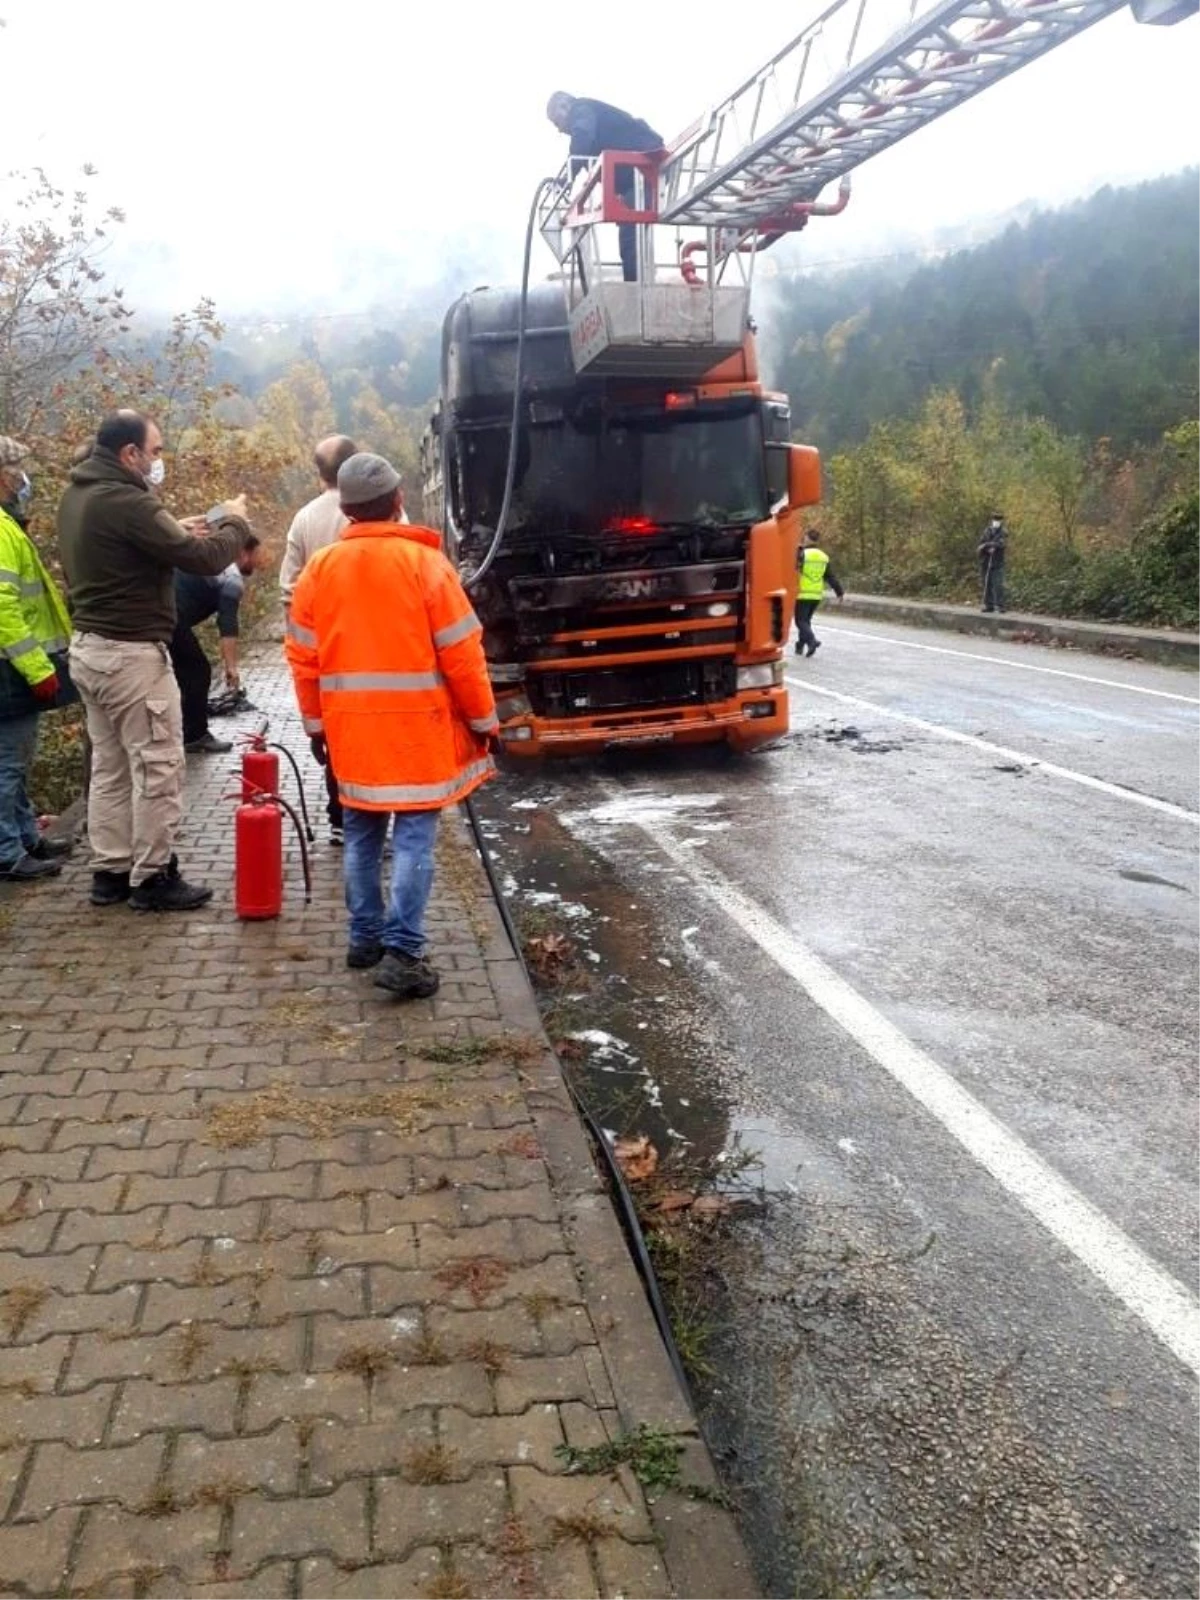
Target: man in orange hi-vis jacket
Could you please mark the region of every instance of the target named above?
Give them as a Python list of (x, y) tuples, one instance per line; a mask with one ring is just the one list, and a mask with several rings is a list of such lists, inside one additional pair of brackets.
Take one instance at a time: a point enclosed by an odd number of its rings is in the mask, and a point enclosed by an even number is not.
[[(311, 557), (294, 586), (285, 646), (305, 727), (318, 763), (333, 759), (345, 815), (345, 889), (349, 920), (348, 967), (377, 969), (374, 984), (401, 998), (425, 998), (437, 992), (439, 977), (425, 956), (424, 914), (433, 883), (435, 830), (441, 809), (464, 798), (496, 771), (489, 751), (498, 737), (498, 720), (482, 647), (480, 625), (434, 530), (402, 522), (401, 476), (383, 457), (360, 452), (343, 463), (336, 478), (341, 507), (350, 521), (337, 540)], [(382, 856), (389, 825), (394, 832), (390, 902), (385, 909), (381, 887)]]

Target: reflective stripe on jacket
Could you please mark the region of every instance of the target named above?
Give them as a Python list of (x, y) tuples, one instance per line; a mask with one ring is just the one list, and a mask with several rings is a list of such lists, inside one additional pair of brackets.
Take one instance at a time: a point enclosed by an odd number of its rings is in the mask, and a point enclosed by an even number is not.
[(418, 810), (439, 808), (461, 799), (495, 772), (486, 741), (499, 725), (483, 652), (480, 625), (433, 529), (388, 523), (351, 523), (333, 544), (317, 552), (305, 566), (293, 591), (285, 644), (306, 732), (324, 733), (344, 804), (366, 810)]
[(56, 670), (49, 653), (65, 651), (69, 642), (70, 624), (65, 604), (30, 538), (13, 518), (0, 507), (0, 658), (7, 659), (31, 686), (42, 682)]
[(801, 565), (797, 573), (797, 598), (806, 601), (821, 601), (824, 595), (826, 570), (829, 565), (829, 556), (817, 546), (810, 546), (803, 551)]

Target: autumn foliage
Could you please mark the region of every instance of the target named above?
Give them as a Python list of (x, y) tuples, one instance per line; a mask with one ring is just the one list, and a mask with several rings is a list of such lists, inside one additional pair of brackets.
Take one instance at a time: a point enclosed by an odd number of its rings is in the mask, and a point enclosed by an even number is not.
[[(153, 416), (163, 431), (167, 472), (163, 500), (177, 516), (193, 515), (237, 494), (245, 494), (252, 522), (271, 553), (277, 554), (295, 506), (314, 492), (311, 456), (314, 441), (336, 423), (321, 371), (301, 366), (272, 385), (254, 406), (213, 376), (213, 355), (224, 331), (209, 300), (176, 315), (166, 328), (146, 327), (105, 273), (105, 252), (111, 231), (124, 220), (116, 208), (97, 215), (89, 200), (90, 169), (79, 188), (67, 193), (39, 170), (16, 178), (21, 190), (0, 222), (0, 432), (21, 439), (31, 450), (26, 466), (35, 488), (30, 532), (52, 571), (61, 576), (55, 537), (55, 512), (76, 449), (88, 442), (104, 413), (128, 405)], [(81, 728), (77, 712), (42, 719), (42, 749), (33, 781), (37, 803), (57, 810), (80, 785)]]
[(953, 389), (930, 393), (916, 420), (875, 423), (863, 445), (835, 454), (827, 465), (831, 492), (823, 523), (843, 581), (862, 591), (974, 602), (978, 593), (977, 536), (994, 507), (1002, 509), (1009, 529), (1007, 588), (1010, 608), (1135, 623), (1195, 627), (1197, 620), (1197, 425), (1186, 421), (1157, 442), (1117, 454), (1106, 439), (1089, 448), (1040, 417), (1021, 414), (990, 398), (972, 415)]

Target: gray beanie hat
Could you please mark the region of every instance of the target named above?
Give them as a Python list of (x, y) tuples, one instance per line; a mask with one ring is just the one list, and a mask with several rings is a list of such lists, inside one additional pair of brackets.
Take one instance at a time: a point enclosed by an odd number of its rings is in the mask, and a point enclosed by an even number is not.
[(28, 453), (28, 447), (20, 441), (8, 436), (0, 436), (0, 467), (9, 467), (18, 465)]
[(358, 505), (382, 498), (394, 492), (401, 484), (401, 476), (387, 460), (376, 454), (361, 452), (348, 458), (338, 470), (337, 485), (340, 502), (344, 505)]

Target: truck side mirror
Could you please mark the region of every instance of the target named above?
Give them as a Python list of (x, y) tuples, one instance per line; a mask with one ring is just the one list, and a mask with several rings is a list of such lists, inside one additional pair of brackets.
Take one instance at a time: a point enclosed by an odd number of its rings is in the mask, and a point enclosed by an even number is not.
[(788, 508), (793, 509), (817, 505), (822, 498), (820, 452), (814, 447), (793, 443), (789, 448), (788, 463)]

